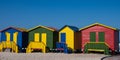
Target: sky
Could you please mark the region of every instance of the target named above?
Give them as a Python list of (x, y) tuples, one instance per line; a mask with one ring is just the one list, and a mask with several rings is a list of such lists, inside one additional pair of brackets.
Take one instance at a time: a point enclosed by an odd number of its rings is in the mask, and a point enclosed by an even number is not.
[(62, 28), (65, 25), (70, 25), (75, 26), (79, 28), (82, 28), (89, 25), (97, 22), (100, 23), (113, 27), (118, 28), (120, 29), (120, 0), (0, 0), (0, 30), (6, 28), (10, 26), (20, 27), (29, 29), (39, 25), (46, 26), (54, 27), (58, 29)]

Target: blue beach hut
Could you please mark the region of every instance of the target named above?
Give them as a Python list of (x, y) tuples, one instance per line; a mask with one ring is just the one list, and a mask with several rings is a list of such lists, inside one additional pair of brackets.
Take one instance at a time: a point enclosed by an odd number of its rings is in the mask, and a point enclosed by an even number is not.
[(28, 35), (27, 30), (23, 28), (9, 27), (3, 30), (1, 30), (1, 38), (2, 52), (3, 50), (8, 48), (12, 50), (12, 52), (16, 52), (17, 53), (18, 52), (25, 51), (25, 49), (28, 43)]

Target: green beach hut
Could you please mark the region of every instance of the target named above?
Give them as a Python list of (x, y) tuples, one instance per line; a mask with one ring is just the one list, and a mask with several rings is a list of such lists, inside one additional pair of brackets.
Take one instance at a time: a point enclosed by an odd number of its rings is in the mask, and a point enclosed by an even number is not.
[[(56, 45), (55, 44), (58, 39), (58, 33), (55, 28), (48, 27), (42, 26), (38, 26), (34, 28), (33, 28), (28, 31), (28, 42), (29, 44), (26, 50), (27, 53), (29, 53), (36, 50), (42, 51), (44, 54), (47, 50), (48, 48), (49, 50), (54, 49)], [(47, 48), (47, 49), (46, 50), (46, 48)]]

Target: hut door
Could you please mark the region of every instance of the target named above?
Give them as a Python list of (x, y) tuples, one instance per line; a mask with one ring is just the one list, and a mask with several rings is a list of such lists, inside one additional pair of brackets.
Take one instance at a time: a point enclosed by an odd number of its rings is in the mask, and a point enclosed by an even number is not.
[(66, 33), (61, 33), (61, 42), (66, 42)]
[(35, 42), (39, 42), (39, 36), (40, 38), (39, 33), (35, 33), (34, 36), (34, 38)]
[(96, 33), (94, 32), (90, 32), (90, 42), (96, 42)]
[(6, 41), (10, 41), (10, 33), (8, 32), (4, 33), (6, 34)]
[(13, 35), (13, 40), (17, 45), (17, 42), (18, 32), (15, 32)]
[(46, 33), (42, 33), (42, 41), (46, 46), (46, 41), (47, 37)]
[(98, 36), (99, 34), (99, 42), (104, 42), (105, 40), (105, 33), (103, 32), (99, 32)]

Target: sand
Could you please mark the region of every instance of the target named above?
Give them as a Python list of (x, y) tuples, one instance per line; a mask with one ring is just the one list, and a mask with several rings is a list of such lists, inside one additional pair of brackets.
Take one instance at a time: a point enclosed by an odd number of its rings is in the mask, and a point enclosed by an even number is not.
[(110, 56), (102, 60), (120, 60), (120, 55), (112, 55), (114, 56)]
[(71, 54), (57, 53), (16, 53), (4, 52), (0, 52), (0, 60), (102, 60), (100, 59), (104, 57), (108, 55), (100, 54), (81, 54), (83, 53), (79, 54), (73, 54), (75, 53)]

